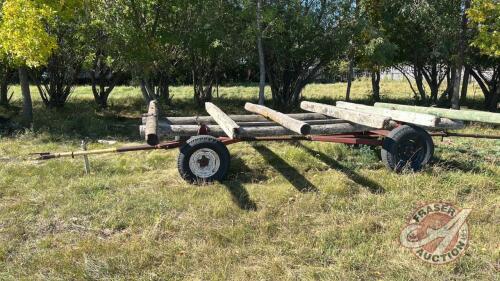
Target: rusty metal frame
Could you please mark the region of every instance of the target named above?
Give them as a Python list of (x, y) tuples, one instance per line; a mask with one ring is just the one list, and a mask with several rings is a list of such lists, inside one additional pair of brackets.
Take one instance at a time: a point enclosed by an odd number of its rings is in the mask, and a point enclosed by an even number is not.
[(226, 137), (220, 137), (217, 139), (226, 145), (229, 145), (241, 142), (252, 141), (312, 141), (321, 142), (338, 143), (354, 145), (358, 144), (372, 146), (381, 146), (383, 141), (381, 138), (387, 136), (390, 132), (387, 130), (373, 130), (375, 131), (346, 133), (341, 134), (329, 135), (319, 135), (297, 136), (278, 136), (245, 138), (241, 138), (233, 139)]

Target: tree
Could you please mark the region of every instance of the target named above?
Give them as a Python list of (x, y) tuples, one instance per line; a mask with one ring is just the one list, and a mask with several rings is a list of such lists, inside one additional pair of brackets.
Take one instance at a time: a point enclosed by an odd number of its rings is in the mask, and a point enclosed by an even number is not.
[[(403, 70), (412, 69), (412, 73), (405, 72), (405, 76), (412, 75), (416, 85), (415, 95), (423, 103), (429, 104), (438, 102), (440, 87), (452, 69), (452, 56), (456, 53), (457, 35), (460, 31), (461, 11), (460, 0), (404, 1), (396, 1), (382, 0), (382, 27), (386, 32), (389, 41), (397, 45), (398, 49), (396, 59), (399, 63), (399, 68)], [(427, 94), (425, 83), (431, 91)], [(443, 94), (449, 95), (449, 91), (445, 91)]]
[[(8, 107), (10, 101), (9, 92), (9, 83), (10, 77), (12, 73), (11, 67), (9, 61), (7, 60), (7, 56), (0, 46), (0, 106)], [(3, 13), (0, 13), (0, 24), (2, 21)], [(3, 4), (3, 0), (0, 0), (0, 6), (4, 5)], [(1, 42), (0, 40), (0, 44), (1, 46)]]
[(333, 60), (338, 60), (345, 52), (350, 36), (346, 16), (351, 10), (349, 1), (272, 1), (266, 8), (264, 21), (268, 31), (264, 40), (268, 79), (271, 87), (274, 106), (286, 112), (299, 105), (302, 90), (307, 84), (314, 80), (319, 72)]
[(0, 106), (4, 106), (5, 107), (9, 106), (9, 103), (11, 99), (12, 95), (9, 90), (9, 85), (10, 79), (12, 75), (12, 70), (9, 64), (6, 59), (2, 59), (4, 60), (0, 60)]
[(243, 18), (243, 5), (237, 1), (227, 0), (196, 0), (188, 1), (178, 0), (176, 7), (174, 31), (178, 44), (182, 49), (185, 55), (185, 62), (191, 71), (195, 102), (201, 107), (207, 101), (212, 99), (213, 86), (216, 80), (218, 70), (243, 58), (245, 39), (243, 35), (248, 27), (244, 24), (249, 20)]
[[(103, 12), (108, 35), (113, 52), (108, 54), (120, 68), (126, 69), (139, 81), (144, 99), (148, 103), (155, 98), (164, 104), (168, 104), (170, 100), (169, 86), (172, 72), (182, 55), (180, 48), (175, 43), (173, 29), (174, 17), (177, 10), (176, 1), (148, 0), (139, 1), (133, 0), (120, 0), (116, 1), (105, 1), (107, 5)], [(118, 56), (116, 50), (120, 50)]]
[(492, 56), (482, 55), (478, 52), (472, 55), (471, 64), (471, 75), (477, 82), (481, 89), (483, 93), (485, 98), (484, 105), (486, 109), (493, 112), (498, 111), (498, 108), (500, 100), (500, 59)]
[(482, 54), (494, 57), (500, 57), (500, 5), (497, 0), (472, 0), (472, 5), (468, 12), (471, 24), (477, 31), (475, 38), (473, 40), (472, 45), (478, 48)]
[(30, 127), (33, 122), (33, 116), (31, 94), (29, 89), (28, 68), (35, 68), (47, 64), (49, 58), (57, 47), (57, 41), (55, 37), (48, 32), (47, 28), (52, 26), (57, 18), (70, 18), (73, 14), (76, 8), (82, 4), (81, 0), (61, 1), (40, 0), (36, 1), (24, 0), (4, 0), (2, 7), (2, 15), (0, 25), (0, 48), (4, 52), (11, 63), (19, 68), (19, 77), (23, 99), (23, 112), (25, 121)]
[(262, 40), (262, 35), (263, 31), (262, 26), (262, 0), (256, 0), (256, 12), (257, 34), (257, 43), (259, 62), (259, 104), (263, 106), (265, 99), (265, 86), (266, 80), (265, 82), (266, 77), (265, 58), (263, 45)]
[[(453, 91), (451, 101), (451, 105), (453, 109), (460, 109), (461, 94), (460, 91), (460, 84), (462, 76), (462, 70), (465, 58), (464, 58), (466, 50), (467, 38), (467, 21), (468, 23), (467, 14), (468, 10), (470, 7), (470, 0), (464, 0), (463, 3), (461, 29), (458, 40), (458, 50), (456, 55), (455, 64), (455, 78), (453, 82)], [(468, 77), (464, 77), (464, 81), (468, 81)], [(468, 87), (468, 83), (464, 84), (466, 84), (462, 86)], [(467, 71), (464, 75), (468, 75)]]
[(46, 66), (41, 67), (34, 72), (35, 83), (44, 104), (50, 108), (60, 108), (64, 106), (67, 100), (73, 91), (76, 80), (81, 71), (86, 52), (86, 45), (83, 40), (82, 29), (83, 24), (77, 16), (69, 20), (58, 18), (54, 24), (48, 28), (50, 34), (56, 38), (57, 44), (57, 48), (49, 58)]
[(356, 37), (359, 42), (359, 47), (356, 55), (360, 66), (371, 73), (372, 91), (373, 100), (377, 102), (380, 101), (380, 86), (381, 70), (392, 65), (396, 54), (398, 50), (396, 45), (389, 41), (382, 26), (382, 8), (379, 1), (366, 0), (361, 2), (359, 21), (359, 31)]
[(475, 48), (476, 52), (472, 52), (472, 64), (471, 74), (478, 83), (485, 97), (485, 107), (491, 111), (498, 111), (500, 98), (500, 6), (497, 0), (473, 0), (469, 9), (468, 14), (470, 21), (470, 25), (473, 29), (475, 34), (471, 44)]
[(115, 25), (109, 24), (113, 22), (115, 14), (111, 13), (116, 2), (105, 0), (92, 0), (91, 5), (87, 5), (85, 15), (83, 32), (85, 44), (87, 45), (84, 67), (89, 72), (92, 86), (92, 91), (96, 104), (101, 108), (108, 108), (108, 98), (121, 77), (121, 73), (126, 71), (126, 65), (123, 60), (122, 41), (118, 40), (119, 36), (114, 36), (114, 29)]
[(364, 21), (360, 16), (360, 0), (351, 1), (351, 7), (354, 7), (354, 13), (348, 13), (347, 16), (350, 30), (352, 29), (351, 37), (349, 41), (349, 45), (347, 53), (347, 57), (348, 65), (347, 74), (346, 101), (350, 101), (351, 89), (352, 85), (352, 81), (354, 77), (354, 66), (356, 58), (356, 54), (361, 46), (360, 36)]
[(52, 11), (51, 7), (35, 2), (27, 0), (5, 0), (2, 6), (2, 16), (0, 26), (0, 46), (7, 57), (13, 64), (19, 67), (19, 77), (23, 99), (23, 110), (24, 120), (27, 125), (31, 126), (33, 119), (33, 115), (32, 104), (27, 71), (27, 67), (37, 67), (46, 63), (53, 50), (57, 45), (54, 38), (49, 35), (45, 29), (46, 22), (50, 22), (52, 15)]

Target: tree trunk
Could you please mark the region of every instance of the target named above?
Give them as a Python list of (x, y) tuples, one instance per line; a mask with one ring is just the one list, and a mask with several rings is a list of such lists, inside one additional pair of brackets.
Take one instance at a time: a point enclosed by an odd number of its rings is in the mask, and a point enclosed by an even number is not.
[(199, 64), (194, 66), (192, 70), (193, 79), (194, 95), (194, 99), (196, 103), (200, 108), (204, 108), (205, 102), (209, 102), (212, 100), (212, 96), (213, 86), (215, 78), (214, 71), (214, 65), (210, 66)]
[(23, 120), (28, 127), (32, 127), (33, 123), (33, 109), (30, 91), (29, 84), (28, 73), (27, 68), (23, 66), (19, 68), (19, 79), (21, 87), (21, 90), (23, 98)]
[(170, 105), (171, 103), (170, 91), (169, 84), (169, 77), (165, 74), (159, 74), (158, 78), (158, 84), (156, 87), (156, 95), (157, 99), (162, 103), (160, 104)]
[(433, 104), (436, 104), (437, 102), (439, 91), (439, 86), (437, 82), (438, 71), (437, 70), (437, 65), (435, 64), (433, 64), (431, 69), (430, 78), (427, 82), (430, 88), (430, 94), (431, 100)]
[(262, 40), (262, 25), (261, 20), (262, 22), (261, 13), (261, 0), (257, 0), (257, 7), (256, 11), (257, 15), (257, 40), (259, 59), (259, 71), (260, 75), (259, 82), (259, 104), (264, 106), (265, 98), (265, 82), (266, 74), (265, 61), (263, 45)]
[[(446, 76), (447, 82), (447, 87), (445, 91), (442, 96), (442, 99), (447, 102), (446, 103), (447, 105), (451, 105), (454, 93), (454, 90), (458, 82), (459, 85), (460, 83), (461, 77), (459, 81), (455, 81), (457, 80), (457, 75), (459, 74), (454, 65), (452, 65), (449, 72)], [(453, 108), (456, 109), (460, 109), (458, 108)], [(457, 86), (460, 87), (460, 85)], [(460, 73), (461, 75), (461, 70)]]
[(347, 82), (346, 97), (346, 101), (350, 101), (351, 90), (353, 75), (354, 60), (351, 57), (349, 61), (349, 62), (347, 78)]
[(142, 78), (140, 84), (141, 92), (144, 98), (147, 105), (153, 100), (152, 95), (152, 91), (150, 85), (148, 85), (148, 79), (146, 78)]
[(470, 6), (470, 0), (464, 0), (464, 8), (462, 16), (461, 30), (459, 39), (458, 48), (458, 54), (456, 59), (455, 72), (455, 78), (453, 86), (453, 90), (451, 102), (451, 107), (454, 109), (460, 109), (460, 84), (461, 78), (464, 59), (465, 50), (467, 41), (467, 25), (468, 21), (467, 16), (467, 11)]
[(497, 81), (493, 81), (494, 85), (494, 89), (491, 92), (490, 99), (488, 107), (488, 110), (492, 112), (497, 112), (500, 108), (500, 103), (499, 105), (500, 99), (500, 79), (497, 78)]
[(372, 71), (371, 76), (372, 88), (373, 94), (373, 98), (375, 102), (380, 102), (380, 79), (381, 75), (380, 74), (380, 70), (374, 70), (376, 71)]
[(500, 66), (493, 69), (493, 73), (490, 78), (489, 78), (483, 74), (481, 69), (471, 69), (471, 74), (474, 78), (480, 87), (485, 97), (485, 101), (484, 104), (486, 109), (493, 112), (498, 111), (498, 103), (500, 99)]
[(98, 51), (95, 55), (95, 58), (93, 63), (93, 67), (90, 72), (91, 81), (92, 85), (92, 91), (95, 101), (99, 107), (103, 109), (108, 107), (108, 99), (111, 93), (116, 85), (117, 81), (117, 73), (114, 73), (113, 70), (106, 63), (102, 52)]
[(8, 107), (9, 103), (9, 85), (10, 71), (6, 68), (5, 72), (0, 74), (1, 75), (0, 80), (0, 106)]
[(462, 84), (460, 100), (460, 104), (465, 104), (466, 102), (467, 95), (468, 89), (469, 80), (470, 76), (470, 68), (469, 66), (465, 66), (465, 67)]
[(109, 96), (114, 88), (116, 84), (116, 82), (114, 78), (108, 80), (107, 78), (99, 77), (97, 80), (94, 74), (91, 74), (92, 86), (92, 91), (94, 98), (95, 101), (99, 107), (103, 109), (108, 107), (108, 100)]
[(415, 81), (420, 97), (422, 103), (425, 104), (427, 103), (426, 97), (426, 93), (425, 88), (423, 84), (423, 77), (422, 72), (418, 66), (414, 66), (414, 73)]

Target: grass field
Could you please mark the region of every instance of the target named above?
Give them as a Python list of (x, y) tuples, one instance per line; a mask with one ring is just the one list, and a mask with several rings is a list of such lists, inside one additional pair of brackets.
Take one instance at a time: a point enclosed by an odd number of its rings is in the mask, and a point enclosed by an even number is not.
[[(30, 152), (78, 150), (81, 139), (89, 138), (91, 149), (111, 147), (96, 142), (102, 139), (119, 141), (114, 146), (141, 143), (137, 126), (146, 107), (137, 88), (120, 86), (112, 95), (110, 110), (96, 111), (89, 87), (79, 87), (63, 110), (46, 110), (35, 93), (35, 131), (5, 131), (0, 140), (0, 280), (361, 280), (499, 280), (500, 265), (500, 140), (434, 139), (437, 146), (434, 163), (421, 172), (398, 175), (386, 170), (374, 151), (368, 148), (354, 149), (344, 145), (315, 143), (243, 143), (230, 146), (232, 161), (228, 179), (221, 183), (199, 187), (188, 185), (178, 175), (176, 165), (177, 150), (95, 156), (90, 158), (92, 171), (90, 175), (84, 175), (82, 159), (63, 159), (45, 162), (22, 161)], [(441, 266), (428, 266), (399, 245), (399, 234), (413, 210), (423, 202), (448, 201), (461, 208), (474, 208), (468, 222), (471, 233), (470, 245), (465, 255), (457, 262)], [(220, 96), (214, 102), (230, 113), (242, 112), (244, 101), (255, 100), (257, 87), (221, 87)], [(169, 115), (181, 116), (195, 114), (190, 87), (174, 87), (173, 107), (165, 108)], [(304, 93), (304, 98), (332, 103), (343, 96), (345, 84), (309, 86)], [(411, 97), (409, 89), (403, 82), (382, 81), (383, 100), (408, 103)], [(369, 82), (363, 81), (353, 84), (353, 99), (368, 103)], [(462, 132), (500, 134), (499, 128), (472, 124)], [(14, 106), (20, 107), (19, 88), (15, 88)], [(471, 104), (480, 103), (478, 92)], [(4, 110), (3, 115), (12, 115)]]

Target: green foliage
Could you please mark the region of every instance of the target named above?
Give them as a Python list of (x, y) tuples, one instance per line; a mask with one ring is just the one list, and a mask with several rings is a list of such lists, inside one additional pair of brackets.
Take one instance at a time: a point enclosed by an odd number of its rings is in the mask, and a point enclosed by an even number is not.
[(47, 63), (48, 59), (57, 45), (56, 39), (47, 32), (45, 26), (52, 23), (55, 12), (50, 6), (27, 0), (6, 0), (2, 7), (2, 21), (0, 25), (0, 46), (5, 53), (17, 64), (24, 64), (30, 67), (37, 67)]
[(468, 16), (471, 24), (477, 31), (477, 34), (472, 43), (472, 45), (478, 48), (483, 54), (495, 57), (500, 57), (500, 4), (498, 0), (472, 0), (472, 5), (468, 12)]
[(431, 61), (445, 62), (450, 61), (456, 50), (456, 46), (458, 35), (460, 31), (461, 9), (459, 0), (435, 0), (430, 1), (385, 1), (381, 6), (382, 27), (386, 32), (391, 42), (397, 44), (399, 52), (399, 61), (409, 61), (424, 65)]
[(273, 94), (273, 99), (275, 106), (283, 110), (290, 110), (299, 104), (302, 89), (315, 78), (320, 71), (334, 60), (341, 58), (347, 48), (351, 33), (349, 21), (349, 17), (352, 12), (349, 1), (308, 1), (304, 3), (300, 1), (274, 1), (263, 6), (264, 33), (263, 40), (269, 81)]
[(192, 73), (195, 98), (201, 107), (205, 101), (210, 101), (212, 97), (212, 88), (216, 80), (217, 72), (224, 67), (235, 64), (246, 56), (245, 44), (246, 38), (242, 37), (247, 27), (244, 23), (249, 21), (247, 17), (245, 21), (242, 7), (235, 1), (224, 0), (224, 1), (209, 0), (181, 1), (175, 3), (173, 31), (177, 43), (186, 55), (185, 63)]
[(2, 16), (0, 24), (0, 49), (16, 64), (31, 67), (37, 67), (46, 64), (51, 54), (57, 47), (57, 39), (47, 31), (47, 26), (52, 26), (58, 20), (66, 20), (71, 18), (83, 4), (83, 0), (60, 1), (52, 0), (39, 0), (35, 1), (29, 0), (5, 0), (2, 7)]

